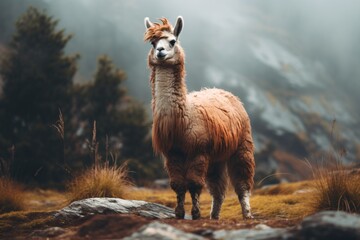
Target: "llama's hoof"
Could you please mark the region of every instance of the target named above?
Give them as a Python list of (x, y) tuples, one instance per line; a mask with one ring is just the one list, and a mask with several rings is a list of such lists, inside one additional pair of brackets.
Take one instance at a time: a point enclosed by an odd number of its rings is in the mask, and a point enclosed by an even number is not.
[(185, 210), (182, 208), (180, 208), (176, 207), (175, 210), (175, 215), (177, 219), (184, 219), (185, 215)]
[(253, 215), (249, 213), (250, 214), (243, 215), (243, 219), (246, 220), (254, 219)]
[(210, 219), (215, 220), (219, 220), (219, 215), (211, 215)]

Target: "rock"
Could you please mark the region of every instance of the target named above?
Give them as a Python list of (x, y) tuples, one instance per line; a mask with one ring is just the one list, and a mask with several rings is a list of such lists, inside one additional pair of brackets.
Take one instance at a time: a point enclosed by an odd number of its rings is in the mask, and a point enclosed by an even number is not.
[(60, 210), (55, 214), (55, 218), (61, 221), (77, 220), (77, 219), (96, 214), (122, 213), (127, 214), (134, 214), (150, 218), (156, 218), (160, 219), (169, 218), (175, 218), (174, 210), (165, 206), (159, 204), (142, 201), (134, 200), (126, 200), (118, 198), (90, 198), (87, 199), (76, 201), (72, 203), (68, 206)]
[(276, 228), (272, 228), (268, 226), (263, 224), (259, 224), (253, 229), (230, 230), (222, 230), (214, 231), (213, 234), (212, 238), (215, 239), (238, 240), (246, 240), (250, 239), (255, 240), (262, 240), (269, 239), (273, 240), (278, 239), (288, 239), (292, 237), (292, 233), (288, 229)]
[[(116, 198), (91, 198), (74, 202), (55, 213), (55, 220), (69, 224), (73, 221), (98, 214), (116, 214), (120, 213), (125, 215), (107, 215), (106, 218), (101, 217), (93, 218), (92, 221), (82, 225), (77, 234), (80, 236), (107, 236), (110, 238), (114, 238), (126, 236), (128, 240), (135, 239), (204, 239), (203, 236), (191, 233), (187, 233), (169, 225), (155, 221), (148, 224), (149, 219), (156, 219), (175, 218), (174, 210), (162, 205), (143, 201), (131, 200), (127, 200)], [(324, 211), (305, 218), (296, 228), (273, 228), (261, 223), (251, 229), (229, 230), (220, 230), (214, 231), (210, 229), (205, 229), (201, 232), (206, 234), (206, 236), (214, 239), (259, 239), (350, 239), (360, 239), (360, 215), (350, 214), (344, 212), (328, 211)], [(39, 237), (51, 237), (63, 234), (63, 228), (49, 228), (44, 230), (35, 231), (32, 236)], [(130, 220), (137, 215), (143, 217), (142, 223), (135, 226)], [(119, 225), (124, 226), (128, 226), (128, 232), (123, 231), (121, 232), (117, 231)], [(109, 228), (112, 235), (106, 235)], [(187, 214), (186, 219), (191, 219)], [(102, 232), (104, 226), (106, 232)], [(132, 222), (136, 222), (133, 218)], [(139, 229), (143, 224), (147, 224), (143, 226)]]
[(255, 230), (265, 230), (270, 229), (272, 228), (268, 226), (265, 224), (259, 224), (255, 226), (254, 229)]
[(164, 189), (169, 187), (169, 179), (167, 178), (165, 179), (158, 179), (154, 181), (152, 187), (156, 189)]
[(135, 240), (139, 239), (152, 240), (174, 240), (189, 240), (187, 239), (199, 240), (206, 239), (202, 237), (194, 234), (188, 233), (186, 233), (167, 224), (162, 223), (155, 221), (151, 223), (142, 227), (139, 231), (132, 234), (131, 236), (124, 238), (124, 240)]
[(60, 227), (51, 227), (43, 230), (38, 230), (34, 231), (31, 235), (31, 238), (38, 237), (48, 238), (51, 237), (55, 237), (65, 233), (66, 231), (66, 230)]
[(218, 239), (224, 239), (228, 240), (235, 239), (253, 239), (257, 240), (272, 239), (329, 239), (344, 239), (349, 240), (354, 239), (360, 239), (360, 215), (345, 213), (346, 212), (330, 211), (326, 211), (315, 214), (304, 219), (298, 227), (294, 228), (272, 228), (263, 224), (259, 224), (252, 229), (230, 230), (229, 231), (223, 230), (214, 231), (211, 238)]
[(300, 229), (298, 233), (298, 236), (305, 239), (360, 239), (360, 215), (347, 213), (338, 211), (324, 211), (308, 217), (303, 220), (300, 226)]

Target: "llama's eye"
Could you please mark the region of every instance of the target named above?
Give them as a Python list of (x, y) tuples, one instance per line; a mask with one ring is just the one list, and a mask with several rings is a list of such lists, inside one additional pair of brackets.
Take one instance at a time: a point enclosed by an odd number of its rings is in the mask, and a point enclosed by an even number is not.
[(171, 47), (173, 47), (175, 45), (176, 41), (177, 40), (172, 40), (169, 42)]
[(154, 49), (156, 46), (155, 42), (151, 42), (151, 44), (153, 47)]

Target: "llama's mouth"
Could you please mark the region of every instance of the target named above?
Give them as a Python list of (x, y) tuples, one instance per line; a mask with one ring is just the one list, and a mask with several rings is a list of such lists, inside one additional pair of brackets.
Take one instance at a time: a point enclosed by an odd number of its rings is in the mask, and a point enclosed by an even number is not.
[(164, 60), (166, 56), (166, 53), (160, 52), (158, 52), (156, 56), (157, 56), (157, 59), (162, 60)]

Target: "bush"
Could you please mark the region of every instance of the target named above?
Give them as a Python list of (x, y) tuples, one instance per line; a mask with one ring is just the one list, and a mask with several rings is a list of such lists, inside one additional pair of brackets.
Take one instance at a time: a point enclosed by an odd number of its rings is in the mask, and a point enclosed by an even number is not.
[(24, 207), (24, 198), (21, 186), (8, 178), (2, 177), (0, 177), (0, 213), (6, 213), (8, 212), (22, 210)]
[(118, 166), (110, 166), (107, 164), (91, 168), (85, 171), (78, 176), (72, 181), (68, 185), (68, 200), (71, 202), (78, 200), (95, 197), (109, 197), (124, 198), (131, 183), (127, 179), (127, 170), (126, 165)]

